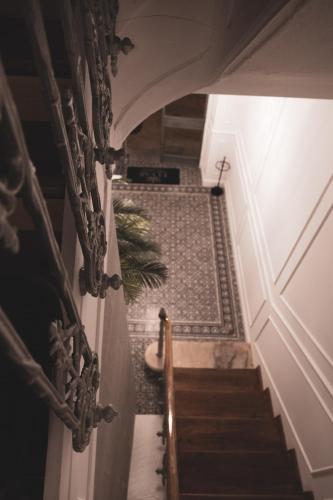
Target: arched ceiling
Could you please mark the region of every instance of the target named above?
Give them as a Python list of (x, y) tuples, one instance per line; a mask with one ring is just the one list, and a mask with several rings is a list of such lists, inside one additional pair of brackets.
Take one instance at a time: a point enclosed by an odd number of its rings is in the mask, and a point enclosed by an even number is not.
[[(126, 56), (120, 53), (118, 63), (118, 75), (112, 79), (114, 120), (112, 128), (111, 142), (114, 147), (120, 147), (130, 132), (147, 117), (170, 102), (187, 94), (199, 91), (224, 93), (225, 74), (235, 61), (239, 61), (251, 43), (257, 42), (264, 33), (263, 43), (268, 43), (272, 37), (277, 36), (281, 27), (308, 3), (327, 3), (327, 0), (204, 0), (126, 0), (121, 0), (119, 15), (117, 21), (117, 33), (120, 37), (129, 36), (136, 47)], [(261, 49), (260, 44), (256, 45), (254, 51)], [(233, 73), (232, 69), (227, 76), (229, 80)], [(246, 93), (243, 88), (240, 93)], [(274, 72), (274, 67), (269, 70)]]

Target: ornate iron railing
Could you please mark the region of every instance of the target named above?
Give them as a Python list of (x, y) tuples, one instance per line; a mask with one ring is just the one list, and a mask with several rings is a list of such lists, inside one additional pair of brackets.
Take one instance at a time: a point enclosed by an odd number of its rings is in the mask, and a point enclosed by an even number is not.
[[(72, 2), (60, 0), (53, 5), (59, 12), (60, 36), (64, 36), (65, 57), (69, 64), (71, 77), (59, 86), (54, 70), (46, 24), (39, 0), (26, 0), (23, 4), (22, 16), (25, 20), (33, 51), (33, 65), (37, 70), (44, 93), (40, 98), (47, 107), (54, 140), (65, 177), (66, 187), (84, 260), (79, 279), (81, 292), (104, 298), (108, 287), (119, 288), (121, 281), (117, 275), (109, 277), (104, 272), (104, 261), (107, 249), (106, 232), (95, 169), (97, 161), (106, 165), (124, 156), (123, 150), (116, 151), (109, 147), (109, 135), (112, 118), (110, 80), (108, 75), (107, 58), (115, 36), (115, 18), (118, 8), (117, 3), (97, 0), (75, 4), (82, 15), (86, 45), (79, 39), (78, 20), (72, 11)], [(42, 366), (36, 361), (6, 312), (6, 308), (0, 308), (0, 349), (14, 365), (38, 397), (43, 399), (73, 433), (73, 449), (83, 451), (89, 442), (91, 432), (101, 419), (110, 422), (117, 413), (111, 405), (102, 406), (95, 401), (100, 379), (97, 354), (91, 350), (74, 299), (71, 285), (33, 163), (29, 155), (21, 122), (1, 62), (0, 73), (0, 149), (2, 154), (0, 169), (0, 248), (7, 253), (19, 253), (20, 240), (11, 220), (19, 199), (33, 223), (33, 230), (38, 236), (47, 260), (46, 287), (50, 288), (59, 305), (58, 312), (49, 325), (48, 333), (50, 344), (49, 355), (52, 362), (53, 377), (49, 378)], [(84, 71), (86, 64), (89, 69), (93, 117), (91, 126), (88, 117)]]
[(24, 204), (34, 223), (36, 230), (43, 240), (53, 287), (63, 308), (63, 316), (50, 324), (50, 351), (54, 364), (54, 383), (50, 382), (40, 365), (34, 359), (3, 310), (0, 311), (0, 340), (3, 350), (16, 366), (37, 395), (45, 400), (54, 411), (73, 432), (73, 446), (76, 451), (83, 451), (89, 441), (90, 433), (102, 417), (110, 422), (116, 413), (110, 405), (104, 408), (96, 403), (96, 394), (99, 383), (98, 360), (97, 355), (91, 351), (73, 297), (70, 283), (54, 233), (51, 222), (35, 171), (27, 150), (19, 118), (1, 65), (0, 71), (1, 89), (1, 148), (2, 152), (0, 193), (0, 230), (2, 246), (13, 252), (18, 252), (19, 242), (15, 231), (8, 219), (15, 208), (17, 194), (22, 196)]
[[(37, 69), (46, 95), (56, 144), (58, 149), (66, 179), (66, 185), (80, 243), (84, 259), (84, 264), (80, 272), (80, 287), (82, 295), (88, 292), (94, 296), (105, 297), (108, 280), (104, 275), (104, 259), (107, 249), (105, 222), (96, 181), (94, 146), (91, 136), (83, 98), (85, 91), (82, 77), (78, 68), (79, 56), (76, 49), (78, 44), (75, 38), (75, 30), (71, 22), (73, 18), (70, 8), (70, 2), (62, 3), (62, 14), (64, 31), (67, 42), (70, 64), (75, 92), (78, 97), (78, 107), (74, 102), (74, 95), (70, 87), (65, 89), (61, 95), (53, 69), (49, 47), (40, 5), (37, 0), (26, 0), (25, 5), (25, 16), (31, 37)], [(109, 129), (106, 123), (105, 134), (109, 134)], [(97, 83), (92, 80), (92, 90)], [(96, 130), (101, 130), (100, 121)]]
[(103, 150), (109, 145), (109, 135), (112, 122), (111, 84), (107, 66), (106, 35), (104, 27), (104, 17), (102, 11), (102, 2), (96, 2), (93, 0), (85, 0), (82, 2), (84, 15), (85, 39), (86, 50), (90, 79), (92, 84), (93, 114), (93, 119), (96, 141), (98, 148)]

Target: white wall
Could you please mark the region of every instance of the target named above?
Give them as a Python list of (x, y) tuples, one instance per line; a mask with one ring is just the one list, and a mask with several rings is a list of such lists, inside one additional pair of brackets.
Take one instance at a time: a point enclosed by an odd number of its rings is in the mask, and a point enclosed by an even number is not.
[(136, 415), (135, 420), (134, 439), (133, 444), (128, 492), (127, 500), (166, 500), (166, 492), (165, 488), (162, 484), (162, 479), (161, 475), (156, 474), (156, 469), (161, 469), (163, 464), (163, 455), (165, 451), (165, 447), (162, 443), (162, 439), (157, 436), (157, 432), (161, 432), (163, 428), (163, 415), (143, 414), (145, 415)]
[(309, 0), (305, 1), (289, 0), (285, 6), (253, 39), (224, 70), (220, 77), (208, 87), (201, 89), (201, 92), (211, 94), (227, 94), (271, 96), (307, 97), (333, 99), (333, 67), (332, 63), (333, 41), (332, 19), (333, 15), (333, 2), (329, 0)]
[(208, 113), (201, 162), (201, 167), (206, 184), (213, 184), (217, 176), (213, 165), (225, 155), (232, 166), (226, 177), (225, 185), (247, 335), (252, 342), (254, 357), (262, 368), (265, 384), (270, 387), (275, 412), (282, 414), (288, 445), (296, 449), (305, 489), (313, 489), (317, 499), (333, 498), (333, 210), (333, 101), (323, 100), (260, 97), (212, 96), (209, 100)]
[[(111, 139), (113, 147), (120, 147), (130, 132), (146, 118), (169, 103), (179, 98), (220, 80), (223, 69), (249, 42), (282, 7), (284, 0), (256, 0), (244, 9), (242, 3), (231, 0), (141, 0), (121, 0), (117, 21), (117, 34), (122, 37), (128, 35), (136, 46), (127, 56), (120, 54), (118, 61), (119, 72), (112, 80), (113, 121)], [(265, 31), (276, 33), (275, 24)], [(287, 19), (294, 13), (295, 6), (288, 11)], [(282, 15), (284, 23), (287, 16)]]
[(117, 23), (117, 32), (119, 36), (129, 36), (136, 47), (126, 56), (120, 55), (118, 61), (119, 70), (117, 77), (112, 79), (113, 107), (112, 145), (119, 147), (130, 132), (147, 117), (168, 103), (205, 85), (205, 82), (213, 81), (219, 59), (219, 45), (220, 32), (217, 20), (222, 18), (225, 7), (217, 0), (206, 0), (205, 5), (199, 0), (174, 0), (167, 2), (163, 0), (147, 0), (141, 3), (134, 0), (125, 0), (121, 3)]

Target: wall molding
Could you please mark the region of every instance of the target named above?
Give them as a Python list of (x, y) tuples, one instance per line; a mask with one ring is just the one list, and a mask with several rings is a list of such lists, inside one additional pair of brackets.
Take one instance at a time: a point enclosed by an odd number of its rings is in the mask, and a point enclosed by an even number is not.
[(245, 205), (247, 209), (247, 216), (252, 229), (253, 243), (254, 248), (259, 260), (263, 265), (259, 266), (260, 275), (267, 300), (272, 301), (271, 284), (271, 262), (264, 230), (259, 210), (255, 196), (252, 196), (246, 177), (245, 172), (247, 168), (246, 163), (245, 153), (239, 141), (239, 137), (236, 132), (234, 135), (235, 141), (234, 145), (236, 152), (236, 157), (238, 160), (240, 176), (242, 183), (243, 193)]
[[(319, 392), (308, 375), (306, 371), (302, 365), (299, 360), (282, 333), (271, 316), (267, 319), (272, 323), (282, 341), (295, 362), (302, 373), (305, 379), (320, 403), (323, 409), (333, 424), (333, 415), (322, 398)], [(288, 331), (291, 331), (291, 329), (288, 328)], [(333, 468), (333, 463), (332, 466)]]
[[(333, 209), (333, 203), (331, 202), (330, 206), (325, 210), (324, 210), (322, 215), (319, 219), (319, 224), (316, 228), (315, 232), (310, 238), (306, 245), (305, 245), (298, 258), (295, 265), (292, 270), (289, 274), (287, 279), (281, 289), (280, 293), (281, 297), (288, 285), (294, 276), (300, 265), (306, 256), (308, 252), (311, 248), (318, 234), (322, 228), (329, 217)], [(329, 184), (333, 186), (333, 175)]]
[(265, 167), (267, 163), (267, 160), (277, 128), (281, 119), (282, 114), (285, 107), (286, 98), (281, 98), (279, 111), (273, 124), (270, 128), (270, 138), (268, 142), (267, 148), (263, 156), (261, 164), (255, 171), (255, 176), (252, 183), (253, 189), (256, 194), (257, 188), (259, 184), (261, 178), (265, 170)]
[[(265, 360), (265, 358), (259, 345), (255, 342), (254, 346), (256, 350), (270, 382), (271, 387), (272, 387), (283, 412), (282, 414), (286, 419), (292, 432), (294, 438), (307, 466), (310, 473), (314, 476), (321, 474), (324, 472), (329, 472), (333, 471), (333, 463), (323, 467), (315, 467), (312, 463), (310, 457), (306, 451), (292, 419), (274, 380), (274, 378)], [(272, 324), (280, 338), (290, 354), (296, 362), (298, 367), (304, 376), (304, 371), (297, 361), (296, 358), (285, 341), (273, 319), (270, 316), (265, 323), (258, 338), (263, 332), (268, 323)], [(318, 398), (317, 392), (306, 375), (305, 378), (317, 398)], [(326, 410), (324, 404), (321, 405), (332, 422), (333, 423), (332, 415)]]
[[(281, 265), (279, 270), (275, 271), (268, 248), (268, 244), (264, 227), (260, 216), (260, 212), (256, 195), (257, 189), (260, 179), (265, 171), (264, 164), (260, 167), (260, 176), (252, 186), (254, 190), (253, 196), (250, 189), (251, 183), (251, 174), (246, 160), (247, 156), (243, 138), (240, 130), (235, 128), (234, 135), (234, 142), (236, 153), (239, 160), (240, 172), (242, 179), (242, 186), (246, 205), (251, 207), (251, 201), (256, 213), (254, 220), (260, 227), (261, 236), (264, 242), (265, 250), (268, 260), (271, 280), (276, 286), (284, 270), (291, 258), (315, 216), (325, 196), (333, 182), (333, 175), (328, 179), (303, 226), (300, 230), (284, 261)], [(272, 127), (275, 132), (283, 111), (287, 98), (283, 101), (274, 127)], [(266, 163), (267, 158), (274, 135), (273, 131), (265, 156), (265, 161), (262, 163)]]
[[(244, 172), (247, 168), (244, 156), (245, 151), (238, 139), (237, 133), (231, 134), (234, 139), (233, 144), (238, 162), (239, 167), (239, 176), (242, 182), (242, 193), (244, 197), (244, 209), (239, 228), (237, 233), (235, 217), (235, 211), (231, 194), (231, 189), (229, 188), (230, 194), (228, 198), (231, 202), (231, 213), (233, 221), (232, 228), (237, 248), (244, 229), (246, 218), (250, 227), (252, 242), (257, 259), (257, 263), (261, 262), (265, 262), (265, 257), (268, 262), (272, 280), (266, 279), (267, 287), (263, 286), (264, 293), (267, 301), (266, 287), (269, 290), (268, 299), (281, 321), (285, 324), (286, 320), (279, 309), (273, 292), (277, 282), (273, 279), (274, 273), (270, 257), (266, 238), (259, 211), (256, 198), (252, 196), (248, 184), (244, 178)], [(309, 250), (314, 240), (329, 216), (333, 208), (332, 203), (321, 216), (319, 224), (309, 243), (305, 247), (293, 270), (280, 293), (280, 300), (285, 304), (287, 308), (321, 354), (333, 368), (333, 360), (327, 355), (323, 349), (303, 323), (299, 317), (282, 295), (297, 269)], [(329, 393), (333, 394), (333, 389), (324, 376), (314, 360), (300, 341), (289, 325), (288, 327), (292, 336), (304, 356), (317, 374)], [(240, 255), (237, 255), (237, 263), (241, 270), (239, 274), (244, 296), (244, 303), (250, 328), (254, 325), (255, 321), (252, 321), (248, 302), (246, 295), (245, 281)], [(302, 231), (302, 236), (317, 211), (320, 204), (324, 198), (325, 194), (329, 194), (329, 187), (333, 185), (333, 174), (323, 190), (318, 200), (312, 213)], [(258, 240), (251, 226), (258, 226), (260, 232)], [(266, 274), (266, 267), (258, 265), (261, 277)], [(261, 239), (264, 245), (264, 249), (260, 249), (261, 245), (257, 243)], [(283, 266), (284, 269), (290, 259), (291, 253)], [(265, 304), (264, 303), (255, 318), (256, 320)], [(291, 251), (292, 254), (295, 250), (296, 244)]]
[[(273, 118), (270, 124), (268, 112), (262, 115), (263, 123), (260, 129), (266, 132), (267, 146), (262, 154), (256, 152), (254, 148), (260, 139), (256, 136), (253, 144), (249, 144), (248, 150), (254, 152), (251, 157), (259, 159), (258, 165), (249, 165), (242, 134), (244, 129), (222, 130), (213, 136), (213, 146), (210, 152), (211, 157), (221, 150), (215, 140), (227, 132), (228, 154), (232, 160), (232, 169), (226, 177), (225, 185), (230, 219), (230, 227), (234, 246), (235, 266), (239, 283), (239, 289), (244, 318), (246, 338), (252, 342), (254, 351), (267, 375), (267, 382), (275, 396), (275, 407), (286, 421), (289, 445), (297, 449), (308, 488), (319, 491), (327, 490), (326, 481), (331, 481), (333, 470), (333, 457), (322, 432), (331, 434), (333, 426), (333, 389), (331, 376), (333, 365), (331, 353), (325, 352), (326, 338), (316, 338), (315, 328), (307, 328), (303, 317), (296, 305), (294, 311), (292, 297), (300, 291), (301, 279), (309, 266), (308, 260), (300, 277), (295, 275), (317, 238), (318, 245), (322, 245), (329, 234), (325, 222), (332, 213), (333, 176), (329, 170), (329, 165), (323, 164), (322, 175), (316, 180), (316, 190), (311, 192), (311, 204), (304, 200), (304, 210), (296, 213), (292, 227), (287, 231), (288, 240), (281, 243), (280, 255), (269, 240), (269, 221), (261, 211), (262, 202), (257, 194), (265, 189), (265, 181), (269, 182), (269, 167), (279, 141), (283, 140), (282, 125), (287, 118), (286, 111), (288, 100), (283, 97), (279, 109), (272, 104)], [(303, 401), (301, 394), (293, 404), (293, 392), (288, 390), (289, 379), (283, 373), (283, 355), (297, 383), (308, 399)], [(321, 454), (320, 443), (311, 442), (311, 422), (302, 424), (302, 412), (306, 410), (306, 404), (311, 405), (311, 414), (324, 427), (323, 431), (314, 422), (314, 430), (325, 451), (325, 455)], [(262, 294), (255, 289), (258, 272), (266, 299), (256, 310)], [(276, 343), (277, 352), (281, 354), (281, 369), (279, 360), (275, 360), (270, 339)], [(246, 271), (243, 255), (252, 266), (255, 259), (258, 270)], [(303, 192), (308, 192), (313, 173), (304, 179)], [(325, 138), (326, 149), (322, 151), (321, 158), (325, 159), (331, 150), (328, 146), (329, 142)], [(320, 109), (313, 113), (314, 127), (322, 115)], [(290, 298), (285, 291), (295, 276)], [(301, 173), (298, 169), (293, 178), (297, 182)], [(250, 117), (244, 121), (246, 126), (251, 126)], [(279, 220), (282, 230), (284, 221), (280, 215)], [(316, 257), (321, 246), (314, 248)], [(255, 290), (255, 297), (250, 297), (251, 290)], [(286, 144), (286, 157), (288, 162), (288, 144)], [(311, 301), (311, 296), (305, 294), (305, 299)], [(254, 109), (250, 103), (249, 114)], [(272, 221), (275, 213), (272, 205)], [(222, 114), (224, 100), (220, 106)], [(267, 334), (264, 341), (262, 334)]]
[[(237, 231), (235, 234), (235, 235), (237, 243), (238, 245), (240, 241), (246, 224), (246, 222), (248, 219), (248, 213), (247, 206), (248, 205), (244, 204), (244, 209), (239, 220)], [(236, 223), (235, 226), (236, 228)]]
[[(280, 297), (282, 301), (294, 318), (298, 323), (304, 332), (305, 332), (316, 348), (329, 364), (333, 369), (333, 359), (325, 352), (323, 348), (310, 331), (305, 325), (297, 314), (283, 296)], [(332, 396), (333, 394), (333, 388), (332, 390)]]
[[(243, 158), (241, 157), (241, 153), (237, 146), (237, 137), (235, 133), (234, 133), (231, 140), (230, 145), (234, 148), (235, 164), (234, 168), (238, 169), (238, 175), (240, 182), (240, 188), (241, 186), (240, 192), (242, 196), (242, 205), (238, 225), (235, 226), (236, 228), (235, 236), (239, 242), (241, 232), (245, 223), (246, 218), (248, 217), (249, 207), (249, 199), (247, 189), (246, 181), (243, 175), (242, 168), (237, 168), (242, 165)], [(236, 211), (233, 212), (236, 214)], [(233, 166), (230, 167), (233, 168)]]
[(280, 279), (281, 275), (291, 258), (309, 226), (315, 215), (323, 199), (331, 184), (333, 179), (333, 174), (327, 182), (312, 209), (308, 217), (299, 233), (286, 258), (280, 269), (276, 274), (274, 278), (274, 284), (277, 284), (278, 280)]
[(296, 265), (293, 270), (290, 274), (280, 293), (280, 298), (282, 302), (286, 307), (291, 314), (311, 341), (315, 347), (330, 365), (333, 369), (333, 359), (326, 353), (324, 349), (307, 326), (304, 323), (293, 308), (289, 303), (286, 298), (283, 294), (308, 253), (316, 239), (320, 231), (330, 216), (333, 210), (333, 203), (325, 213), (316, 231), (308, 243), (305, 247)]
[(259, 261), (258, 255), (254, 243), (254, 237), (251, 226), (251, 222), (247, 210), (244, 214), (243, 221), (240, 231), (238, 243), (239, 255), (239, 261), (243, 271), (242, 275), (244, 282), (244, 288), (246, 291), (244, 268), (243, 270), (241, 255), (241, 239), (246, 227), (248, 227), (249, 235), (250, 239), (250, 243), (252, 247), (255, 262), (258, 273), (259, 281), (262, 294), (262, 300), (254, 314), (251, 313), (251, 309), (249, 301), (248, 302), (246, 293), (246, 298), (248, 310), (248, 322), (251, 329), (267, 301), (264, 284), (262, 279)]
[[(318, 377), (321, 382), (329, 393), (333, 399), (333, 388), (322, 371), (318, 366), (316, 362), (311, 355), (306, 347), (302, 343), (292, 327), (288, 322), (279, 309), (275, 303), (272, 304), (272, 309), (279, 319), (294, 341), (304, 357)], [(333, 423), (333, 413), (330, 412), (330, 417)]]
[[(245, 283), (240, 255), (239, 254), (239, 248), (237, 242), (235, 238), (236, 227), (234, 210), (230, 187), (227, 180), (224, 184), (226, 195), (226, 200), (228, 209), (229, 219), (229, 223), (231, 238), (233, 245), (235, 261), (235, 268), (238, 284), (239, 282), (239, 292), (241, 307), (242, 311), (246, 312), (247, 318), (249, 318), (249, 314), (247, 302), (246, 298)], [(251, 340), (249, 326), (248, 322), (244, 320), (244, 330), (245, 340), (250, 343)]]

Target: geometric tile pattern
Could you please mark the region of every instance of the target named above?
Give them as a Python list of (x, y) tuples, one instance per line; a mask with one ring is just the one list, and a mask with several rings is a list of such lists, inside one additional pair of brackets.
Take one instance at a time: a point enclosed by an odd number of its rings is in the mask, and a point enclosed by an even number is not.
[(210, 226), (207, 222), (211, 217), (208, 195), (204, 193), (162, 192), (133, 192), (126, 192), (125, 196), (129, 196), (134, 203), (144, 208), (151, 220), (151, 233), (156, 242), (160, 245), (162, 258), (169, 270), (169, 277), (167, 283), (157, 290), (148, 290), (143, 293), (135, 304), (128, 308), (128, 317), (130, 322), (147, 324), (152, 322), (156, 325), (159, 309), (163, 304), (174, 324), (193, 323), (219, 325), (222, 321), (219, 307), (218, 290), (213, 242)]
[(163, 260), (169, 269), (169, 279), (164, 286), (156, 290), (145, 290), (135, 304), (128, 306), (128, 322), (131, 335), (154, 336), (158, 331), (158, 312), (160, 307), (164, 307), (172, 321), (174, 335), (178, 337), (194, 338), (224, 338), (241, 340), (244, 336), (229, 234), (227, 223), (226, 207), (223, 198), (212, 197), (209, 188), (188, 186), (139, 185), (138, 184), (124, 185), (118, 184), (115, 188), (115, 197), (128, 198), (144, 209), (151, 219), (151, 228), (152, 236), (161, 247)]
[(163, 384), (161, 380), (161, 374), (158, 374), (150, 370), (146, 365), (144, 361), (144, 354), (147, 347), (154, 339), (143, 337), (131, 337), (130, 341), (132, 360), (132, 364), (134, 371), (135, 388), (137, 397), (136, 408), (136, 414), (154, 414), (158, 415), (163, 413)]
[(144, 355), (146, 348), (152, 341), (157, 340), (159, 327), (158, 314), (160, 307), (164, 307), (173, 323), (173, 338), (203, 341), (211, 339), (244, 340), (244, 333), (229, 228), (225, 194), (218, 198), (211, 196), (209, 188), (201, 187), (200, 169), (190, 166), (181, 168), (181, 186), (126, 184), (113, 184), (114, 197), (128, 198), (144, 209), (151, 219), (152, 237), (161, 245), (162, 259), (169, 268), (169, 278), (165, 286), (153, 291), (147, 290), (141, 295), (136, 303), (128, 307), (128, 322), (137, 398), (136, 414), (161, 414), (163, 410), (163, 387), (159, 376), (145, 366)]

